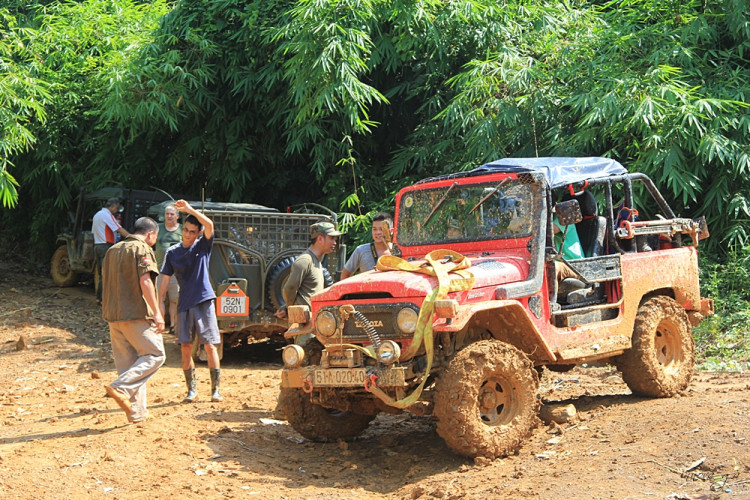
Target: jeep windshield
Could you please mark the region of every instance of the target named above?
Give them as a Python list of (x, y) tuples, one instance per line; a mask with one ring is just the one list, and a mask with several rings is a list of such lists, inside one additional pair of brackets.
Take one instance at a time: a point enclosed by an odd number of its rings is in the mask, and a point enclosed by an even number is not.
[[(438, 188), (415, 190), (404, 193), (400, 201), (398, 225), (398, 243), (406, 246), (425, 245), (454, 242), (526, 237), (531, 234), (533, 217), (533, 194), (530, 186), (521, 184), (514, 178), (499, 184), (496, 180), (487, 183), (451, 186), (442, 186)], [(434, 214), (429, 216), (436, 206)]]

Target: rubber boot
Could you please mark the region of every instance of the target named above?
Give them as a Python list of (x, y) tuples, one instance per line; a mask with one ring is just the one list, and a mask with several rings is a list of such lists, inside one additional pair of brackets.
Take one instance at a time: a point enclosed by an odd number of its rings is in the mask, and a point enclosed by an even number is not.
[(190, 403), (194, 402), (197, 398), (197, 381), (196, 376), (195, 369), (189, 369), (184, 371), (185, 378), (188, 390), (188, 394), (183, 400), (184, 403)]
[(223, 400), (223, 398), (220, 394), (219, 390), (220, 384), (220, 369), (209, 369), (210, 375), (212, 392), (211, 397), (211, 402), (218, 402)]

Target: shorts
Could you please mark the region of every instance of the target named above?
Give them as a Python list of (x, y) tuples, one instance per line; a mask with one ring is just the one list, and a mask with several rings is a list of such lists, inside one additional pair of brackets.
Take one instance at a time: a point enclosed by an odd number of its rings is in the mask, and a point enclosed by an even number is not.
[(207, 300), (185, 311), (177, 312), (176, 324), (177, 344), (192, 344), (194, 334), (199, 343), (204, 345), (207, 344), (219, 345), (221, 342), (221, 336), (218, 327), (215, 311), (215, 300)]
[[(168, 291), (167, 295), (169, 302), (177, 302), (179, 297), (179, 286), (177, 280), (175, 276), (171, 276), (168, 287)], [(160, 290), (162, 276), (161, 274), (156, 278), (157, 297), (159, 288)]]

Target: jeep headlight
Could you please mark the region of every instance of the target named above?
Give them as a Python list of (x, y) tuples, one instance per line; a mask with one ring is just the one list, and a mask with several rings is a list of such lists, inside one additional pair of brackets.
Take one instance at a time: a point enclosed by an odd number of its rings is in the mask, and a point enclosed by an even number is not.
[(398, 344), (390, 340), (386, 340), (381, 343), (376, 350), (376, 354), (379, 361), (384, 364), (387, 365), (397, 362), (400, 358), (401, 350)]
[(329, 311), (324, 310), (319, 312), (316, 318), (316, 327), (318, 332), (322, 335), (326, 337), (330, 337), (336, 332), (337, 328), (337, 321), (335, 315)]
[(304, 358), (304, 352), (303, 348), (298, 345), (292, 344), (284, 347), (282, 351), (282, 359), (284, 363), (287, 368), (295, 368), (300, 366)]
[(400, 330), (406, 333), (412, 333), (416, 330), (418, 318), (418, 314), (414, 310), (410, 308), (404, 308), (399, 311), (397, 318), (397, 324)]

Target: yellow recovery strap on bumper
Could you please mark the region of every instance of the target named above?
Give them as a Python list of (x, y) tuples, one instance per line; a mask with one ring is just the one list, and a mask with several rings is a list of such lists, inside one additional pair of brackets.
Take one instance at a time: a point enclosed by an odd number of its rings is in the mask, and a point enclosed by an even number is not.
[[(434, 352), (433, 331), (434, 302), (445, 298), (449, 292), (469, 290), (474, 286), (475, 278), (473, 274), (465, 270), (471, 266), (470, 260), (459, 253), (449, 250), (437, 250), (425, 255), (426, 264), (417, 265), (395, 256), (389, 255), (382, 256), (378, 259), (377, 266), (378, 271), (398, 271), (415, 272), (437, 277), (438, 281), (438, 287), (432, 290), (427, 296), (421, 307), (415, 333), (411, 345), (404, 354), (405, 358), (413, 357), (418, 351), (424, 341), (427, 358), (427, 365), (421, 384), (408, 396), (399, 400), (395, 400), (373, 384), (365, 386), (367, 390), (376, 395), (388, 405), (398, 408), (406, 408), (414, 404), (419, 398), (430, 373), (432, 365)], [(374, 353), (371, 349), (359, 348), (367, 355), (374, 358)], [(450, 277), (451, 273), (460, 277)]]

